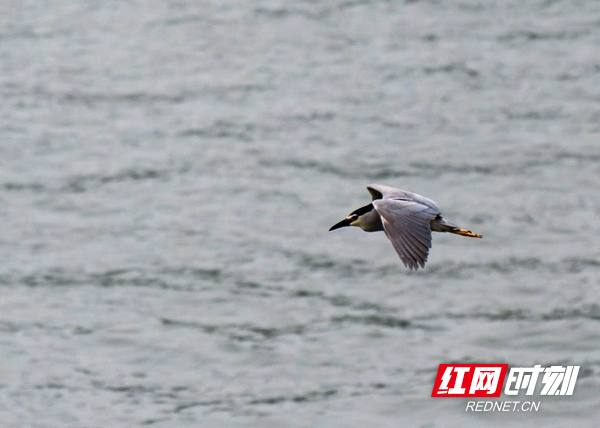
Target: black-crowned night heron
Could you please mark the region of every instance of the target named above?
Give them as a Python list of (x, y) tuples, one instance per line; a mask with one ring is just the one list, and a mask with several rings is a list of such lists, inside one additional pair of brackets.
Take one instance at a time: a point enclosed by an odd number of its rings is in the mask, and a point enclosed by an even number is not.
[(483, 236), (458, 227), (442, 218), (440, 211), (434, 201), (417, 194), (387, 186), (373, 184), (366, 187), (372, 195), (372, 203), (354, 211), (345, 219), (331, 227), (330, 231), (347, 226), (356, 226), (367, 232), (384, 231), (391, 242), (395, 250), (406, 267), (413, 269), (423, 268), (428, 258), (429, 250), (432, 246), (431, 239), (431, 231), (442, 232), (447, 232), (470, 237), (481, 238)]

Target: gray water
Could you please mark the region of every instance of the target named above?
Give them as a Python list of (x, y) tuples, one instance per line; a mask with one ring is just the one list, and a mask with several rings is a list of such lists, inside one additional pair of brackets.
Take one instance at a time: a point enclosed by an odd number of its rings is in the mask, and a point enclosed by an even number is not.
[[(370, 0), (106, 2), (66, 1), (3, 2), (0, 12), (0, 427), (332, 427), (597, 426), (600, 422), (600, 5), (597, 1), (386, 1)], [(533, 397), (543, 402), (538, 413), (465, 413), (466, 399), (430, 397), (439, 363), (507, 363), (514, 366), (582, 365), (573, 397)], [(328, 233), (328, 228), (371, 199), (364, 186), (370, 183), (388, 184), (434, 198), (446, 218), (485, 237), (481, 240), (437, 233), (426, 270), (410, 273), (402, 265), (383, 233), (367, 234), (353, 227)]]

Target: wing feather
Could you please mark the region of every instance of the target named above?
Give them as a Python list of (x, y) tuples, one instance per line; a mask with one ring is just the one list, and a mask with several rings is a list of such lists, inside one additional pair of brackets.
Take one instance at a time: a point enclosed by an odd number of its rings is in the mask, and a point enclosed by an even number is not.
[(429, 250), (432, 246), (430, 223), (439, 213), (436, 207), (403, 197), (373, 200), (373, 205), (381, 217), (385, 232), (404, 265), (411, 270), (424, 267), (428, 257)]
[(439, 212), (438, 208), (434, 201), (421, 195), (412, 192), (383, 185), (375, 184), (371, 184), (367, 186), (367, 188), (371, 195), (373, 200), (384, 199), (404, 199), (419, 203)]

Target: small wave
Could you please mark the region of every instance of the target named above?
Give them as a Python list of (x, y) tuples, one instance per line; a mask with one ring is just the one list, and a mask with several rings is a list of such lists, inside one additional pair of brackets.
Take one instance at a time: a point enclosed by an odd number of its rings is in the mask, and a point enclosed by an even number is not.
[(314, 391), (305, 393), (300, 395), (288, 396), (277, 396), (261, 398), (251, 400), (248, 404), (252, 405), (271, 404), (276, 404), (288, 401), (299, 403), (304, 402), (308, 402), (321, 401), (328, 398), (338, 394), (338, 390), (333, 389), (322, 391)]
[(290, 121), (296, 121), (301, 123), (324, 122), (332, 121), (336, 118), (336, 114), (332, 111), (321, 112), (315, 111), (308, 114), (302, 114), (291, 116), (285, 116), (281, 119), (287, 122)]
[(502, 109), (503, 114), (510, 120), (555, 120), (560, 118), (563, 114), (563, 107), (553, 107), (540, 110), (532, 110), (522, 109), (520, 110), (515, 108), (511, 109), (506, 108)]
[(254, 10), (254, 15), (260, 18), (277, 19), (285, 19), (297, 16), (312, 20), (321, 20), (329, 16), (329, 9), (314, 10), (314, 11), (306, 9), (277, 7), (273, 8), (261, 7), (256, 7)]
[(557, 308), (550, 312), (542, 315), (541, 318), (544, 320), (554, 320), (573, 319), (582, 318), (592, 320), (600, 321), (600, 306), (596, 304), (589, 304), (591, 305), (584, 306), (580, 308)]
[[(543, 156), (539, 154), (532, 155), (517, 163), (492, 163), (482, 164), (452, 163), (412, 162), (400, 168), (396, 165), (384, 163), (379, 165), (356, 165), (348, 166), (317, 160), (307, 159), (263, 160), (259, 162), (261, 166), (271, 168), (295, 168), (301, 170), (311, 170), (320, 174), (331, 175), (347, 179), (385, 180), (403, 177), (437, 178), (448, 175), (464, 175), (468, 174), (488, 176), (526, 175), (531, 173), (532, 168), (544, 168), (564, 161), (573, 160), (583, 163), (595, 164), (600, 162), (600, 155), (593, 153), (582, 153), (561, 152), (548, 156)], [(544, 112), (506, 113), (524, 120), (548, 119), (561, 113), (557, 110), (549, 110)]]
[(422, 71), (426, 74), (449, 73), (447, 74), (455, 73), (459, 73), (464, 74), (471, 78), (475, 78), (479, 76), (479, 72), (478, 71), (468, 67), (466, 65), (458, 63), (452, 63), (439, 66), (428, 66), (423, 68)]
[(42, 192), (47, 189), (43, 184), (39, 183), (26, 183), (8, 182), (4, 182), (1, 186), (4, 190), (9, 191), (25, 191)]
[(168, 181), (172, 176), (186, 173), (189, 169), (189, 165), (184, 165), (180, 167), (172, 169), (161, 169), (137, 167), (127, 168), (112, 174), (101, 175), (103, 174), (83, 175), (68, 178), (66, 184), (59, 186), (58, 190), (62, 191), (78, 193), (85, 192), (95, 187), (103, 185), (131, 181), (146, 181), (151, 180)]
[(462, 164), (436, 164), (424, 162), (413, 162), (409, 166), (429, 175), (441, 176), (448, 173), (457, 174), (468, 174), (473, 173), (487, 175), (495, 173), (498, 168), (498, 165), (484, 165)]
[(390, 328), (398, 328), (402, 329), (411, 328), (425, 328), (422, 326), (414, 325), (412, 322), (406, 319), (391, 316), (373, 315), (362, 316), (350, 315), (344, 315), (342, 316), (336, 316), (331, 319), (332, 322), (337, 323), (350, 323), (371, 325), (375, 325)]
[(181, 166), (183, 167), (171, 169), (161, 169), (137, 167), (127, 168), (112, 174), (100, 174), (80, 175), (68, 177), (62, 183), (46, 184), (35, 182), (10, 182), (0, 183), (0, 190), (4, 190), (10, 192), (33, 192), (37, 193), (52, 192), (58, 192), (81, 193), (105, 184), (117, 183), (129, 181), (136, 181), (159, 180), (167, 181), (174, 175), (186, 173), (190, 168), (186, 165)]
[(336, 307), (349, 307), (356, 310), (363, 311), (374, 311), (378, 313), (382, 313), (389, 310), (381, 305), (370, 301), (358, 300), (355, 298), (341, 294), (329, 295), (321, 291), (315, 291), (300, 289), (291, 293), (291, 297), (296, 298), (314, 298), (325, 301)]
[(232, 139), (238, 141), (251, 142), (275, 132), (277, 129), (265, 125), (253, 123), (241, 123), (223, 120), (217, 120), (211, 125), (201, 128), (192, 128), (179, 132), (179, 136), (183, 138), (194, 138), (194, 137), (210, 139)]
[(526, 30), (518, 30), (499, 36), (497, 41), (504, 42), (527, 41), (549, 41), (570, 40), (574, 40), (583, 36), (589, 35), (590, 31), (586, 30), (570, 31), (559, 31), (549, 32)]
[(148, 24), (149, 27), (156, 27), (160, 25), (169, 26), (175, 26), (185, 24), (196, 24), (200, 22), (208, 22), (208, 16), (196, 15), (187, 15), (185, 16), (180, 16), (158, 21), (154, 21)]
[(547, 312), (542, 312), (538, 313), (531, 309), (510, 309), (506, 308), (493, 311), (478, 311), (462, 313), (455, 313), (451, 312), (423, 315), (414, 317), (414, 321), (430, 321), (448, 319), (454, 320), (459, 319), (483, 319), (491, 322), (514, 321), (527, 321), (531, 322), (552, 321), (571, 319), (586, 319), (594, 321), (600, 321), (600, 306), (596, 304), (590, 304), (579, 307), (561, 308), (555, 308)]
[(184, 102), (190, 97), (191, 93), (169, 94), (153, 93), (144, 91), (136, 92), (112, 93), (76, 92), (51, 92), (42, 87), (37, 86), (33, 88), (34, 96), (54, 101), (63, 104), (81, 104), (88, 105), (108, 103), (131, 103), (135, 104), (142, 103), (163, 103), (178, 104)]
[(496, 260), (484, 263), (461, 263), (449, 262), (442, 264), (431, 266), (421, 272), (407, 272), (407, 275), (434, 276), (444, 278), (463, 278), (478, 272), (496, 272), (504, 274), (511, 273), (523, 270), (539, 270), (559, 274), (578, 273), (586, 269), (594, 269), (600, 267), (600, 260), (583, 258), (569, 258), (557, 261), (548, 261), (533, 257), (517, 258), (519, 257), (511, 257), (501, 260)]
[(303, 170), (313, 170), (321, 174), (332, 175), (344, 178), (353, 178), (362, 177), (369, 180), (378, 180), (391, 178), (406, 177), (419, 174), (407, 171), (391, 167), (363, 167), (359, 168), (353, 167), (344, 168), (327, 162), (312, 160), (300, 160), (296, 159), (278, 160), (263, 160), (260, 161), (260, 165), (264, 167), (286, 168), (291, 167)]
[(0, 276), (0, 285), (24, 285), (32, 287), (46, 286), (63, 287), (84, 286), (88, 285), (106, 287), (144, 287), (188, 291), (207, 284), (211, 285), (221, 282), (224, 278), (223, 270), (216, 268), (166, 267), (153, 270), (145, 270), (141, 268), (128, 267), (98, 272), (87, 272), (76, 270), (68, 270), (60, 268), (52, 268), (39, 272), (22, 274), (18, 272), (7, 273)]
[(303, 325), (296, 325), (281, 327), (260, 326), (247, 324), (233, 324), (213, 325), (201, 323), (194, 321), (179, 320), (168, 318), (160, 318), (161, 323), (166, 326), (196, 329), (208, 334), (221, 334), (227, 336), (230, 340), (239, 341), (262, 342), (262, 341), (288, 335), (302, 335), (308, 326)]
[(32, 39), (49, 39), (60, 36), (64, 35), (68, 35), (68, 32), (65, 30), (50, 32), (46, 31), (37, 31), (29, 29), (25, 29), (25, 30), (13, 32), (14, 33), (0, 33), (0, 40), (9, 40)]

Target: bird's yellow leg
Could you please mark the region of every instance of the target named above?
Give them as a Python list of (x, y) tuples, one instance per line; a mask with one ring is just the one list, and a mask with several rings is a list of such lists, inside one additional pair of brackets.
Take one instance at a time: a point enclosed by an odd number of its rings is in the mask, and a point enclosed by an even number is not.
[(451, 233), (458, 234), (464, 236), (472, 237), (477, 238), (482, 238), (482, 235), (480, 234), (476, 234), (468, 230), (462, 229), (455, 229), (457, 230), (452, 230)]

